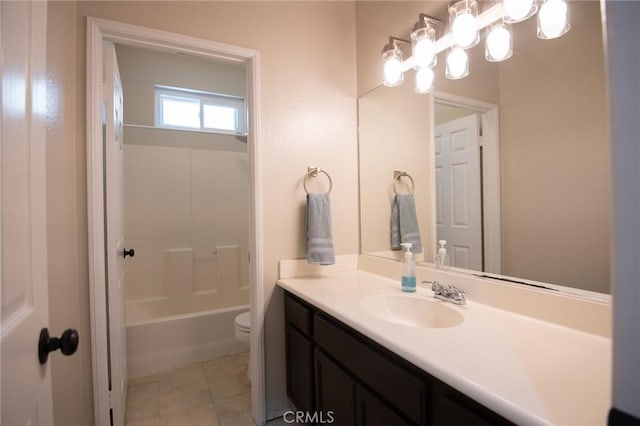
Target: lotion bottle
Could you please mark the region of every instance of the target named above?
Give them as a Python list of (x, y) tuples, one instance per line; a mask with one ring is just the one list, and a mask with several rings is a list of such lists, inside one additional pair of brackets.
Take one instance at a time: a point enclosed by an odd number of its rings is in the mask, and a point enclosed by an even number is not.
[(436, 257), (435, 262), (436, 268), (441, 269), (447, 269), (449, 266), (449, 256), (446, 249), (446, 240), (439, 240), (438, 242), (439, 246)]
[(412, 243), (401, 243), (405, 251), (403, 261), (403, 272), (401, 282), (401, 288), (403, 292), (416, 292), (416, 286), (415, 263), (411, 249)]

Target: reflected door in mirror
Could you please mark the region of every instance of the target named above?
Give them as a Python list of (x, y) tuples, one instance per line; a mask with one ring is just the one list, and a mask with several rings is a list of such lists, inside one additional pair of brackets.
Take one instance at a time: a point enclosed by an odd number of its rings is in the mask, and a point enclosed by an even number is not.
[(447, 249), (450, 254), (452, 266), (483, 271), (482, 210), (480, 169), (479, 122), (476, 113), (435, 126), (436, 215), (437, 240), (447, 240)]

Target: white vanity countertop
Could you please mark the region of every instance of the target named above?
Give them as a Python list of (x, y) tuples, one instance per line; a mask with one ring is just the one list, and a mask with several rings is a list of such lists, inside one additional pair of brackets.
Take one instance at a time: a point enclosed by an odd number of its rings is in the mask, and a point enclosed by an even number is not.
[[(365, 297), (380, 294), (401, 294), (400, 282), (362, 271), (351, 271), (324, 275), (282, 279), (277, 282), (282, 287), (319, 308), (439, 379), (515, 423), (521, 425), (552, 424), (566, 426), (605, 425), (611, 399), (611, 340), (551, 323), (516, 314), (467, 300), (467, 305), (459, 306), (450, 303), (440, 302), (462, 314), (465, 322), (457, 326), (446, 328), (420, 328), (387, 321), (368, 314), (360, 305)], [(433, 298), (430, 290), (419, 288), (414, 297)]]

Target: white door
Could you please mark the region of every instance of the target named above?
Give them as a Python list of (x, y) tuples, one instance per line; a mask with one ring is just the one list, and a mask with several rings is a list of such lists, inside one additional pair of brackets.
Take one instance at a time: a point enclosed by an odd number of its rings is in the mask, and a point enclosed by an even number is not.
[(482, 271), (482, 212), (480, 163), (479, 124), (477, 113), (435, 126), (436, 192), (436, 219), (438, 240), (446, 240), (452, 266)]
[(105, 166), (106, 216), (108, 310), (109, 360), (112, 425), (123, 426), (126, 406), (127, 374), (127, 362), (124, 273), (124, 221), (123, 132), (123, 93), (114, 45), (106, 42), (104, 48), (105, 55), (104, 60), (105, 66), (104, 83), (105, 105)]
[(45, 127), (46, 97), (45, 89), (46, 43), (46, 2), (0, 1), (0, 8), (0, 69), (2, 84), (0, 153), (1, 183), (0, 196), (1, 252), (1, 324), (0, 387), (1, 397), (0, 412), (2, 425), (12, 426), (53, 424), (53, 416), (49, 364), (40, 365), (37, 352), (40, 330), (48, 325), (47, 255), (46, 228), (46, 163)]

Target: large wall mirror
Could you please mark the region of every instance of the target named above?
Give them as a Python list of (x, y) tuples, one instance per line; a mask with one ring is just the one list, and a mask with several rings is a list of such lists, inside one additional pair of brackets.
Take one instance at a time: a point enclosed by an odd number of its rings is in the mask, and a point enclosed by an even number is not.
[(490, 63), (484, 59), (484, 41), (470, 51), (470, 75), (462, 80), (447, 80), (444, 75), (442, 53), (436, 71), (435, 92), (427, 95), (413, 93), (410, 70), (403, 85), (395, 87), (379, 86), (359, 98), (361, 253), (398, 258), (398, 252), (391, 249), (389, 225), (394, 188), (394, 171), (407, 172), (413, 180), (401, 178), (396, 181), (396, 191), (414, 192), (423, 251), (418, 259), (432, 264), (437, 240), (445, 239), (453, 266), (475, 273), (491, 273), (519, 280), (545, 283), (609, 294), (610, 145), (600, 4), (596, 1), (570, 1), (571, 30), (561, 38), (547, 40), (537, 39), (535, 18), (513, 25), (513, 56), (504, 62)]

